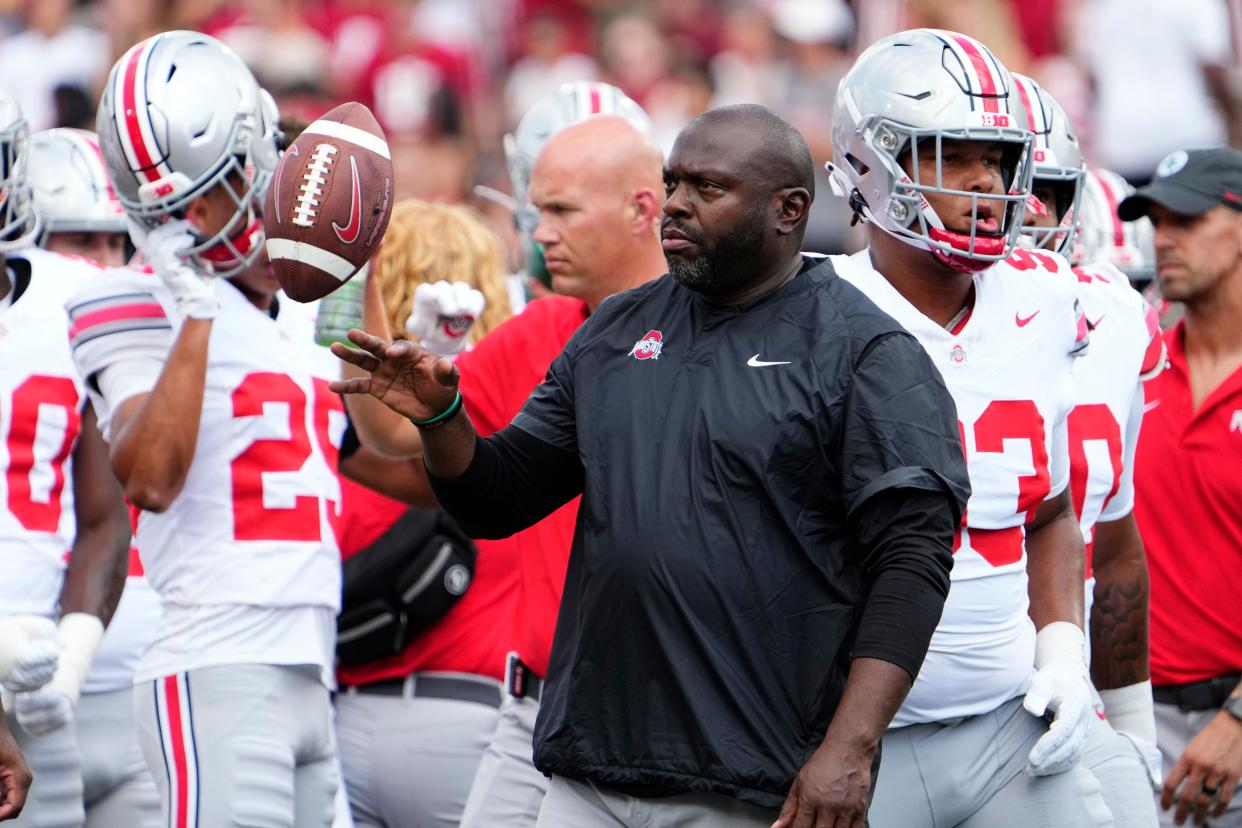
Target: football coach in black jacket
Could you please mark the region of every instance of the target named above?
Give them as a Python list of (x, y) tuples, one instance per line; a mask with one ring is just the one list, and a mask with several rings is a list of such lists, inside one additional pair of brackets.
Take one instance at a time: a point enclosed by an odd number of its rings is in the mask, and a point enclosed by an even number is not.
[(388, 343), (354, 330), (358, 352), (335, 346), (337, 355), (369, 371), (370, 377), (335, 384), (339, 392), (372, 394), (422, 427), (426, 466), (438, 498), (472, 535), (500, 538), (529, 525), (578, 494), (582, 501), (536, 734), (536, 765), (553, 777), (538, 825), (565, 828), (595, 825), (713, 826), (863, 826), (878, 757), (877, 746), (920, 666), (948, 590), (953, 536), (969, 492), (954, 404), (920, 345), (824, 262), (799, 253), (813, 192), (813, 160), (795, 128), (760, 106), (744, 105), (709, 111), (682, 131), (668, 160), (662, 238), (670, 275), (605, 301), (578, 331), (510, 426), (485, 440), (477, 438), (460, 398), (453, 364), (409, 342)]

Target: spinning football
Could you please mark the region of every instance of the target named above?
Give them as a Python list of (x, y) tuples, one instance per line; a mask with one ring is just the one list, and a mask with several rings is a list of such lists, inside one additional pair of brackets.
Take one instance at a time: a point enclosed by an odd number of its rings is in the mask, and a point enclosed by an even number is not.
[(373, 114), (364, 105), (351, 102), (338, 106), (311, 123), (283, 154), (267, 192), (263, 216), (267, 250), (275, 275), (289, 298), (305, 303), (322, 297), (350, 279), (371, 257), (382, 238), (391, 216), (393, 166), (385, 137)]

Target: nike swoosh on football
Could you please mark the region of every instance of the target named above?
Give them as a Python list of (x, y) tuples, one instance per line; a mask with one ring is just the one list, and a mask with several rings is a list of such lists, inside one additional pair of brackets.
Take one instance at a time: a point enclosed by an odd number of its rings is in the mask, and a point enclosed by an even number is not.
[(746, 363), (750, 367), (762, 367), (780, 365), (786, 365), (791, 364), (791, 362), (785, 361), (763, 361), (759, 360), (759, 354), (755, 353)]
[(1015, 312), (1015, 322), (1018, 327), (1024, 327), (1031, 322), (1040, 311), (1038, 310), (1024, 318), (1019, 313)]
[(361, 227), (361, 197), (358, 173), (355, 158), (351, 154), (350, 158), (352, 179), (352, 190), (350, 206), (350, 215), (347, 225), (343, 227), (332, 221), (332, 228), (343, 244), (351, 244), (358, 239)]

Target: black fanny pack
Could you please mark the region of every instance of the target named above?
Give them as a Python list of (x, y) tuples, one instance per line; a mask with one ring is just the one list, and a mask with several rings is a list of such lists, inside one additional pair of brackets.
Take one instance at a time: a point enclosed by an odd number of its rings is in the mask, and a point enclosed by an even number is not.
[(463, 595), (473, 579), (476, 551), (472, 543), (446, 513), (438, 509), (409, 509), (376, 541), (344, 562), (342, 610), (338, 619), (337, 658), (342, 665), (359, 665), (403, 652), (417, 635), (440, 620)]

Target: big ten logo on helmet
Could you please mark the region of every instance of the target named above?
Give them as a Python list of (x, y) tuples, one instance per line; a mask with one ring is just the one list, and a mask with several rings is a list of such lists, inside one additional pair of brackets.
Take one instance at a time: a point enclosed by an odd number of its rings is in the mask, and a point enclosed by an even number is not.
[(1011, 125), (1011, 116), (1003, 113), (982, 112), (978, 114), (980, 126), (987, 127), (1009, 128)]

